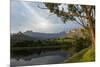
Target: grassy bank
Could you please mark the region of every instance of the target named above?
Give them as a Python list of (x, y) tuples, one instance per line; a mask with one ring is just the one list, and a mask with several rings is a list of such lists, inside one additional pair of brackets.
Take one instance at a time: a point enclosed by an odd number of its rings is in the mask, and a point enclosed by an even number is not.
[(63, 62), (67, 63), (80, 62), (88, 62), (95, 61), (95, 49), (90, 47), (88, 48), (86, 48), (75, 54), (71, 57), (70, 57), (66, 60)]

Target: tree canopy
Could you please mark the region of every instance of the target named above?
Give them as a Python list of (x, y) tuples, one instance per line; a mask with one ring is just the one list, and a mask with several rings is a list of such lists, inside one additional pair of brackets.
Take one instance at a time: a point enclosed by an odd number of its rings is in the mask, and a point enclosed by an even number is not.
[(95, 42), (95, 6), (93, 5), (86, 5), (72, 4), (66, 4), (62, 3), (64, 4), (60, 3), (44, 3), (45, 7), (45, 8), (38, 6), (39, 8), (44, 9), (48, 9), (52, 16), (52, 14), (54, 14), (61, 18), (61, 20), (65, 23), (67, 23), (67, 21), (73, 21), (79, 24), (85, 29), (88, 31), (91, 36), (90, 40), (91, 38), (91, 42), (93, 42), (92, 45), (96, 44), (95, 43), (94, 40)]

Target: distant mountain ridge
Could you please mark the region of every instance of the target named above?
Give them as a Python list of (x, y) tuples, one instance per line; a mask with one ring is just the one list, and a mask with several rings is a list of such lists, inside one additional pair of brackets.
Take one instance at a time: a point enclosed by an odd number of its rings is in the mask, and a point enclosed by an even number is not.
[(64, 35), (65, 33), (66, 32), (54, 33), (42, 33), (29, 31), (25, 31), (27, 32), (22, 32), (24, 33), (20, 32), (12, 34), (11, 35), (11, 41), (18, 41), (29, 40), (27, 41), (34, 40), (44, 40), (56, 38)]
[(39, 40), (43, 39), (47, 39), (56, 38), (65, 34), (65, 32), (55, 33), (42, 33), (29, 31), (24, 32), (23, 34), (31, 37), (37, 39), (41, 39)]

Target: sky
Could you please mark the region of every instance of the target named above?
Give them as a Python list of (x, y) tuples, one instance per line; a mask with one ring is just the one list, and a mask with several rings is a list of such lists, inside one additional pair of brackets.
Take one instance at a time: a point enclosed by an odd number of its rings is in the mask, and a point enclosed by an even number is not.
[[(10, 21), (11, 29), (11, 33), (16, 33), (20, 31), (24, 32), (28, 30), (32, 30), (34, 32), (49, 33), (58, 33), (64, 31), (68, 31), (75, 28), (79, 28), (80, 26), (79, 24), (71, 22), (69, 23), (64, 24), (61, 20), (61, 18), (60, 18), (55, 15), (51, 15), (51, 14), (48, 9), (42, 9), (36, 6), (40, 6), (45, 8), (45, 5), (41, 2), (24, 1), (16, 0), (11, 0), (11, 8), (10, 19), (11, 17)], [(60, 7), (63, 5), (59, 6), (59, 10), (60, 8)], [(66, 8), (65, 6), (64, 8)], [(65, 11), (67, 11), (66, 9)]]

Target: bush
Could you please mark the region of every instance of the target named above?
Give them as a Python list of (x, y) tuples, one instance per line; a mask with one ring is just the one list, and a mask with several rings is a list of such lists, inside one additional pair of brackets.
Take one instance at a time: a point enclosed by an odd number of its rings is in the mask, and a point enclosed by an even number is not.
[(81, 37), (82, 38), (76, 38), (75, 44), (75, 48), (76, 52), (78, 52), (85, 48), (89, 47), (91, 44), (90, 39), (85, 39)]

